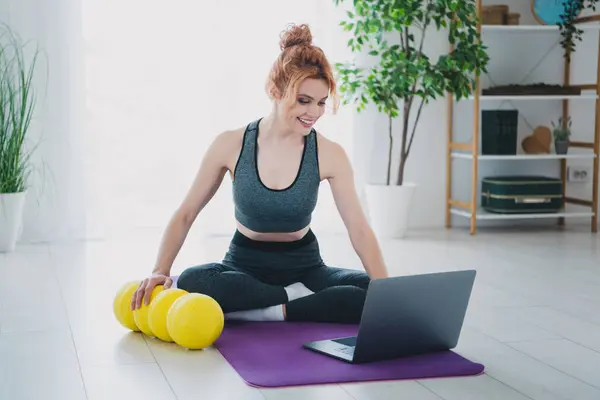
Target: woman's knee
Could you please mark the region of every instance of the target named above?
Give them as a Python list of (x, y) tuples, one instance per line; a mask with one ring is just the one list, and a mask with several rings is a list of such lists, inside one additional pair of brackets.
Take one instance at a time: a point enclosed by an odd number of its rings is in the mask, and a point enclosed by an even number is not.
[(348, 273), (350, 277), (346, 278), (351, 282), (351, 285), (356, 286), (362, 289), (367, 290), (369, 286), (371, 280), (369, 276), (366, 272), (358, 271), (353, 271)]
[(342, 323), (350, 323), (354, 324), (360, 322), (366, 298), (366, 290), (353, 285), (342, 285), (327, 288), (312, 295), (295, 300), (286, 304), (286, 313), (288, 321), (304, 321), (319, 322)]
[(223, 267), (219, 264), (213, 263), (211, 264), (206, 264), (192, 267), (185, 269), (177, 279), (177, 287), (191, 293), (197, 293), (208, 294), (213, 291), (213, 287), (216, 281), (219, 281), (216, 279), (223, 271)]
[(371, 280), (367, 272), (359, 270), (349, 269), (338, 269), (336, 280), (336, 285), (343, 285), (354, 286), (362, 289), (367, 290)]
[(303, 280), (303, 281), (307, 287), (314, 291), (322, 290), (329, 287), (338, 286), (354, 286), (362, 289), (367, 290), (371, 280), (368, 274), (364, 271), (359, 270), (325, 266), (308, 274)]

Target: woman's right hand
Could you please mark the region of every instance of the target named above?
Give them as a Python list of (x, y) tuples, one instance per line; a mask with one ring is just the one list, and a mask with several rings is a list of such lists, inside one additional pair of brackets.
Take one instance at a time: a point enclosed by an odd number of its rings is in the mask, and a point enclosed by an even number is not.
[(153, 273), (149, 278), (145, 278), (134, 293), (132, 297), (131, 304), (131, 309), (133, 310), (141, 307), (143, 300), (146, 305), (150, 304), (150, 299), (152, 292), (157, 285), (163, 285), (163, 289), (167, 289), (171, 287), (173, 282), (171, 277), (167, 275), (160, 273)]

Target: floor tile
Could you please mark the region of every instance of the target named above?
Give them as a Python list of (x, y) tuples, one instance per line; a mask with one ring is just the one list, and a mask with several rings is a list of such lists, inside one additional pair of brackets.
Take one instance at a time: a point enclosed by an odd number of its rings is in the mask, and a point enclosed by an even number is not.
[(172, 387), (179, 400), (186, 399), (194, 400), (198, 398), (199, 392), (204, 397), (217, 400), (247, 400), (260, 400), (265, 398), (258, 389), (248, 386), (229, 365), (219, 352), (212, 348), (194, 351), (186, 350), (173, 343), (166, 343), (157, 339), (149, 338), (148, 343), (152, 352)]
[(553, 333), (563, 338), (568, 339), (579, 344), (600, 352), (600, 326), (589, 322), (583, 319), (561, 311), (555, 310), (549, 307), (525, 307), (523, 308), (510, 309), (502, 310), (507, 314), (515, 316), (522, 320), (535, 325), (545, 330)]
[(600, 389), (600, 353), (567, 340), (562, 340), (546, 340), (512, 343), (511, 342), (510, 346), (567, 374), (583, 381)]
[(350, 400), (357, 398), (352, 396), (346, 391), (336, 384), (329, 384), (327, 385), (323, 385), (287, 388), (271, 388), (261, 389), (261, 392), (267, 400), (303, 400), (307, 399), (316, 400), (329, 400), (331, 399)]
[(415, 381), (388, 382), (375, 382), (347, 384), (339, 385), (346, 391), (356, 400), (386, 400), (394, 398), (403, 399), (426, 400), (440, 400), (442, 398), (429, 389)]
[(0, 398), (20, 400), (38, 399), (59, 400), (63, 399), (78, 400), (86, 398), (84, 385), (70, 331), (56, 330), (47, 332), (23, 332), (16, 334), (8, 334), (0, 335)]
[(501, 343), (494, 339), (474, 329), (466, 328), (463, 333), (456, 351), (460, 354), (474, 361), (484, 364), (486, 374), (529, 397), (536, 400), (591, 400), (600, 398), (600, 390), (582, 381), (562, 372), (551, 366), (512, 347), (508, 344)]
[(85, 383), (89, 400), (121, 399), (134, 400), (173, 400), (177, 399), (170, 386), (157, 363), (151, 364), (139, 364), (123, 365), (101, 366), (86, 366), (82, 368)]
[(505, 384), (487, 375), (479, 375), (481, 376), (455, 378), (424, 380), (420, 381), (421, 384), (444, 399), (449, 400), (478, 400), (484, 398), (487, 400), (526, 400), (529, 398)]
[(465, 325), (475, 328), (501, 342), (507, 342), (531, 340), (553, 339), (560, 338), (559, 335), (543, 329), (525, 320), (506, 313), (503, 307), (498, 307), (478, 306), (472, 303), (471, 306), (472, 311), (465, 320)]

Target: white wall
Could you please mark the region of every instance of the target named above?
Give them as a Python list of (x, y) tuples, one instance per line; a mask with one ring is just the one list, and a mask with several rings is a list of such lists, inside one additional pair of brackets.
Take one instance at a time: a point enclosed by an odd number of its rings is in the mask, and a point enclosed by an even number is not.
[[(216, 135), (224, 130), (240, 127), (270, 112), (271, 103), (263, 89), (268, 72), (279, 53), (279, 35), (289, 22), (310, 24), (315, 43), (321, 46), (333, 62), (343, 59), (348, 52), (336, 33), (339, 12), (330, 1), (263, 0), (256, 2), (240, 0), (197, 2), (188, 1), (166, 2), (158, 0), (86, 0), (84, 9), (85, 57), (87, 70), (86, 117), (88, 124), (85, 167), (89, 184), (88, 198), (89, 234), (95, 237), (106, 237), (126, 229), (143, 227), (162, 229), (185, 195), (208, 147)], [(230, 180), (228, 175), (215, 197), (200, 214), (191, 233), (231, 235), (235, 228)], [(337, 117), (329, 113), (317, 126), (323, 134), (339, 142), (352, 153), (351, 114), (343, 109)], [(328, 187), (325, 182), (320, 193), (319, 207), (314, 216), (314, 226), (318, 231), (339, 230), (342, 225)]]
[[(406, 170), (406, 179), (419, 185), (414, 201), (414, 212), (411, 218), (411, 226), (419, 228), (439, 228), (444, 226), (445, 215), (446, 161), (446, 129), (447, 105), (445, 98), (431, 103), (424, 108)], [(488, 76), (482, 76), (482, 87), (489, 86), (491, 78), (495, 84), (546, 82), (561, 84), (563, 77), (562, 49), (559, 44), (560, 33), (487, 33), (482, 36), (491, 58)], [(366, 112), (356, 115), (354, 131), (354, 157), (360, 182), (385, 182), (387, 146), (387, 119), (373, 107)], [(562, 112), (562, 102), (519, 101), (510, 103), (490, 102), (481, 103), (484, 108), (500, 108), (516, 107), (520, 110), (519, 141), (531, 132), (524, 119), (534, 127), (538, 125), (549, 125), (552, 120), (556, 121)], [(595, 83), (598, 31), (591, 31), (577, 47), (577, 51), (573, 56), (571, 77), (572, 83)], [(538, 161), (512, 163), (487, 161), (479, 166), (479, 178), (491, 174), (510, 174), (535, 173), (559, 176), (559, 161), (542, 162)], [(592, 141), (594, 129), (594, 101), (571, 101), (571, 114), (574, 119), (574, 140)], [(469, 141), (472, 137), (473, 101), (461, 101), (455, 105), (454, 120), (454, 133), (456, 141)], [(470, 197), (471, 161), (456, 159), (453, 163), (453, 197), (468, 201)], [(427, 36), (425, 50), (433, 59), (449, 50), (446, 33), (429, 30)], [(510, 5), (511, 10), (521, 14), (521, 24), (536, 24), (529, 7), (529, 1), (519, 0), (508, 0), (501, 3)], [(591, 199), (591, 183), (585, 184), (569, 184), (568, 194)], [(400, 145), (400, 118), (394, 127), (396, 145)], [(525, 77), (554, 45), (554, 49), (533, 72), (530, 76)], [(454, 217), (452, 222), (456, 226), (465, 225), (469, 220)], [(567, 224), (578, 223), (589, 224), (589, 217), (581, 220), (569, 220)], [(394, 166), (397, 165), (398, 151), (394, 151)], [(371, 57), (361, 57), (363, 63), (371, 62)], [(497, 3), (484, 0), (484, 5)], [(582, 164), (570, 161), (569, 166)], [(582, 163), (591, 166), (591, 160)], [(579, 149), (570, 149), (573, 153)], [(522, 221), (525, 225), (531, 221)]]
[[(49, 81), (32, 132), (39, 141), (34, 160), (38, 169), (26, 207), (23, 240), (27, 242), (78, 237), (86, 230), (86, 210), (91, 210), (94, 222), (109, 221), (124, 224), (162, 226), (187, 188), (208, 139), (199, 137), (213, 134), (226, 126), (236, 125), (254, 115), (242, 97), (206, 98), (203, 84), (213, 93), (219, 93), (219, 85), (228, 85), (236, 75), (222, 73), (220, 79), (207, 79), (206, 68), (212, 63), (218, 71), (234, 66), (214, 64), (216, 54), (221, 60), (230, 57), (229, 52), (247, 50), (239, 60), (262, 62), (254, 71), (271, 63), (264, 54), (276, 54), (276, 37), (260, 56), (238, 36), (219, 37), (218, 32), (235, 25), (235, 21), (214, 27), (214, 35), (198, 35), (199, 14), (191, 15), (174, 5), (157, 21), (147, 14), (117, 12), (99, 16), (98, 10), (125, 10), (123, 3), (115, 1), (87, 1), (88, 16), (96, 16), (95, 32), (87, 33), (90, 40), (84, 48), (81, 32), (81, 0), (58, 0), (50, 3), (33, 0), (11, 0), (0, 4), (0, 18), (9, 23), (25, 38), (37, 40), (48, 55)], [(441, 99), (425, 107), (407, 168), (407, 179), (419, 183), (411, 222), (414, 227), (442, 227), (444, 223), (446, 118), (446, 100)], [(353, 142), (345, 140), (348, 118), (331, 119), (326, 134), (345, 142), (353, 156), (358, 183), (381, 182), (385, 176), (387, 145), (387, 118), (372, 109), (354, 116)], [(561, 37), (557, 34), (523, 34), (507, 36), (485, 34), (492, 60), (490, 75), (496, 83), (518, 82)], [(288, 13), (284, 22), (309, 20), (314, 21), (317, 39), (336, 60), (342, 60), (343, 48), (324, 31), (332, 14), (331, 8), (317, 10), (305, 7), (305, 14)], [(595, 78), (597, 35), (588, 35), (574, 56), (572, 77), (575, 82), (592, 82)], [(480, 168), (480, 174), (522, 172), (558, 173), (558, 162), (530, 162), (515, 164), (487, 164)], [(531, 124), (546, 124), (560, 115), (561, 103), (518, 102), (517, 106)], [(576, 140), (591, 140), (593, 132), (593, 102), (573, 102)], [(562, 55), (558, 46), (527, 81), (561, 82), (562, 76)], [(453, 190), (457, 198), (469, 198), (470, 162), (454, 161)], [(455, 109), (455, 131), (458, 138), (468, 140), (471, 134), (472, 102), (461, 102)], [(429, 32), (426, 44), (427, 52), (434, 55), (449, 50), (444, 32)], [(330, 197), (318, 218), (324, 228), (334, 222), (340, 228)], [(261, 93), (263, 82), (238, 79), (236, 85), (245, 93)], [(534, 23), (526, 1), (512, 0), (511, 8), (521, 13), (523, 23)], [(177, 27), (175, 34), (186, 41), (173, 41), (174, 36), (144, 36), (143, 32), (159, 31), (166, 26)], [(106, 53), (110, 57), (94, 63), (86, 82), (82, 62), (84, 51), (89, 60)], [(227, 121), (210, 111), (226, 103), (235, 119)], [(591, 185), (570, 185), (569, 192), (588, 198)], [(114, 35), (114, 29), (137, 26), (125, 36)], [(195, 148), (182, 144), (197, 134), (199, 147)], [(144, 10), (158, 9), (161, 2), (144, 2)], [(226, 204), (211, 224), (216, 224), (228, 209)], [(528, 134), (528, 127), (520, 119), (520, 135)], [(229, 189), (225, 186), (221, 192), (221, 199), (228, 199)], [(591, 51), (590, 61), (583, 62), (584, 51)], [(144, 87), (144, 91), (131, 93), (131, 86)], [(83, 171), (98, 179), (84, 181)], [(400, 129), (398, 122), (395, 126), (397, 146)], [(217, 23), (213, 18), (208, 18), (204, 24)], [(167, 171), (181, 171), (179, 175), (167, 174)], [(157, 47), (165, 53), (158, 59)], [(91, 79), (102, 75), (109, 80)], [(223, 232), (229, 232), (229, 219)], [(456, 218), (456, 225), (467, 222)], [(229, 44), (217, 47), (222, 40)], [(199, 123), (190, 125), (191, 118)], [(139, 113), (141, 103), (146, 108)]]
[(42, 2), (35, 0), (9, 0), (0, 3), (0, 18), (25, 40), (36, 41), (43, 53), (40, 57), (37, 84), (39, 101), (29, 138), (37, 148), (33, 154), (34, 170), (25, 210), (22, 242), (29, 242), (65, 240), (81, 237), (85, 229), (85, 219), (83, 199), (83, 179), (81, 163), (83, 132), (83, 97), (82, 38), (80, 30), (80, 0), (55, 0), (51, 2)]

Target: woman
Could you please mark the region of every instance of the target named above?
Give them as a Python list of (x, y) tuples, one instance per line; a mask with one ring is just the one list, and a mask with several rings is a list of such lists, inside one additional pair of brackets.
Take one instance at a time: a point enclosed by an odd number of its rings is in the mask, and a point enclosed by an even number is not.
[[(332, 69), (321, 49), (312, 44), (312, 35), (307, 25), (293, 26), (282, 34), (280, 45), (282, 51), (269, 74), (267, 91), (273, 102), (272, 113), (239, 129), (221, 133), (211, 145), (203, 160), (189, 192), (169, 223), (161, 244), (156, 265), (150, 277), (143, 280), (132, 299), (131, 308), (140, 307), (143, 301), (148, 304), (153, 287), (163, 284), (166, 289), (173, 286), (170, 269), (195, 219), (218, 189), (226, 172), (231, 175), (237, 227), (222, 263), (210, 263), (185, 269), (177, 280), (178, 288), (211, 296), (220, 304), (227, 319), (270, 321), (302, 321), (356, 323), (360, 320), (369, 280), (387, 277), (385, 265), (376, 239), (364, 216), (356, 194), (351, 166), (342, 147), (317, 133), (312, 127), (324, 113), (326, 101), (331, 95), (337, 108), (336, 89)], [(310, 228), (311, 214), (315, 207), (320, 182), (326, 179), (330, 184), (336, 205), (347, 229), (353, 246), (367, 272), (325, 266), (320, 256), (318, 243)]]

